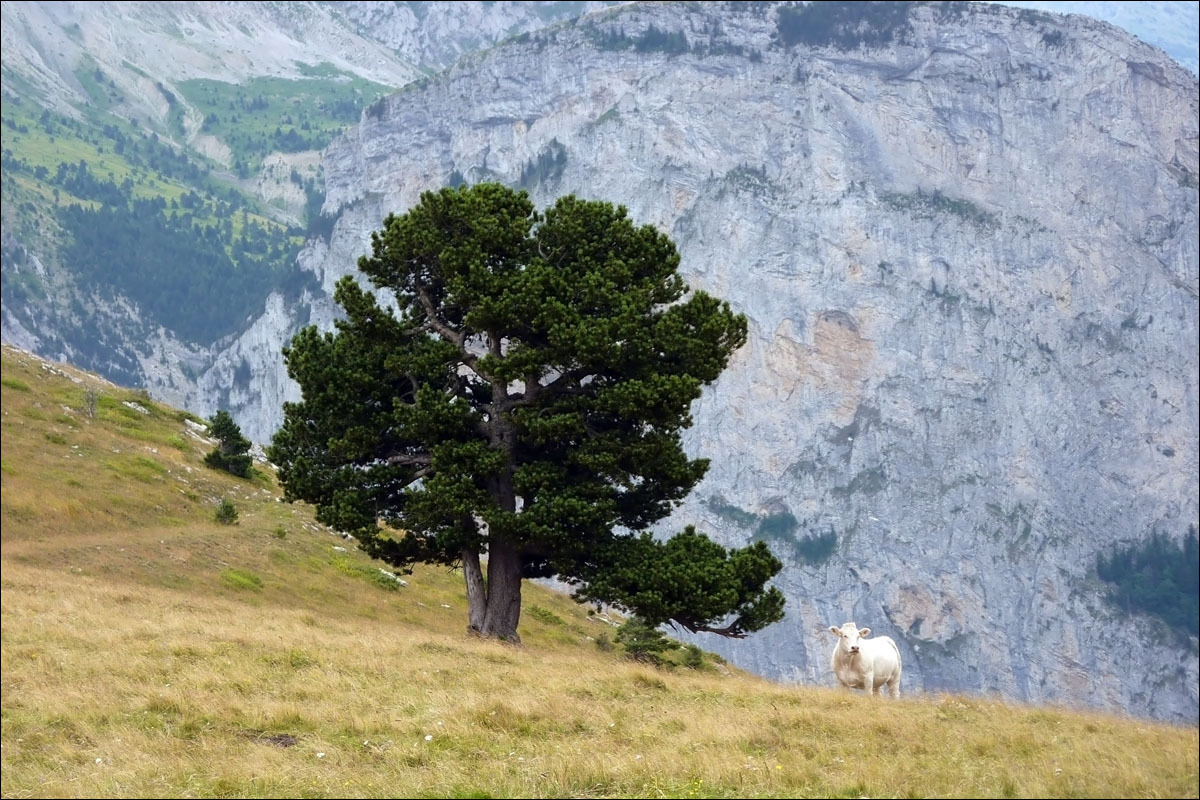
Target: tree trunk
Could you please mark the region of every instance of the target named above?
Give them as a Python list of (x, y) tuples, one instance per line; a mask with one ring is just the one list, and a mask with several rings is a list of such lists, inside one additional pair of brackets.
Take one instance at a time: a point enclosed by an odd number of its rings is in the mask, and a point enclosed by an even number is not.
[[(486, 591), (486, 613), (483, 621), (482, 635), (515, 643), (521, 642), (517, 630), (520, 615), (522, 570), (520, 553), (503, 537), (503, 532), (492, 526), (489, 531)], [(490, 447), (504, 454), (506, 463), (502, 470), (488, 479), (488, 492), (502, 511), (512, 514), (516, 513), (516, 497), (513, 484), (513, 451), (516, 435), (509, 413), (511, 409), (507, 383), (493, 375), (488, 375), (493, 391), (487, 432)], [(491, 330), (488, 334), (488, 351), (493, 357), (500, 359), (503, 353), (502, 336), (497, 332)]]
[(469, 618), (468, 633), (482, 634), (486, 615), (487, 599), (487, 594), (480, 563), (479, 553), (472, 548), (465, 548), (462, 557), (468, 603), (468, 612)]
[(521, 607), (521, 561), (517, 551), (501, 539), (492, 539), (489, 543), (486, 595), (486, 613), (482, 628), (482, 635), (515, 643), (521, 642), (517, 630)]

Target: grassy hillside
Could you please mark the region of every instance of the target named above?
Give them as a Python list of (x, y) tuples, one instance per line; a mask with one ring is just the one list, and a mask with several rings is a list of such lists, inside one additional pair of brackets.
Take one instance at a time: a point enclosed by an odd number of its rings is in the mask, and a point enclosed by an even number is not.
[[(596, 645), (614, 629), (565, 597), (527, 585), (519, 648), (468, 637), (461, 576), (442, 569), (419, 569), (400, 586), (346, 541), (315, 524), (308, 508), (283, 504), (266, 466), (250, 481), (204, 469), (200, 460), (211, 446), (190, 431), (187, 414), (151, 402), (143, 395), (5, 347), (2, 360), (2, 570), (2, 743), (0, 771), (3, 797), (194, 796), (712, 797), (716, 796), (1197, 797), (1198, 730), (1102, 715), (1022, 707), (968, 697), (917, 695), (892, 703), (829, 689), (778, 686), (709, 661), (703, 670), (649, 668)], [(231, 499), (240, 514), (237, 525), (220, 525), (213, 517), (221, 498)]]

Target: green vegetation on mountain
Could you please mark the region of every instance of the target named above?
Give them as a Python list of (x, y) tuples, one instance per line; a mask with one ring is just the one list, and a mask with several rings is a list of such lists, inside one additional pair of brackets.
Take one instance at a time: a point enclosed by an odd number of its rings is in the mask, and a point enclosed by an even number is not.
[[(535, 159), (530, 159), (522, 169), (518, 183), (521, 188), (532, 189), (541, 183), (557, 180), (563, 174), (568, 158), (566, 149), (555, 137), (541, 150)], [(464, 183), (461, 174), (452, 175), (448, 185), (452, 188), (457, 188)]]
[(682, 31), (666, 31), (651, 25), (635, 36), (627, 35), (623, 29), (614, 29), (600, 30), (596, 28), (589, 28), (593, 41), (601, 50), (620, 50), (631, 49), (637, 52), (661, 52), (669, 54), (687, 53), (690, 49), (688, 38)]
[[(464, 634), (462, 573), (420, 566), (402, 580), (315, 522), (308, 506), (279, 503), (273, 479), (246, 481), (202, 467), (210, 441), (197, 439), (184, 420), (198, 420), (131, 391), (4, 346), (0, 360), (3, 415), (0, 425), (0, 614), (1, 793), (6, 797), (848, 797), (871, 796), (1042, 797), (1197, 797), (1198, 728), (945, 695), (914, 695), (888, 704), (831, 688), (780, 686), (729, 668), (693, 647), (656, 652), (664, 666), (635, 661), (614, 640), (617, 622), (531, 583), (520, 648)], [(236, 507), (236, 526), (215, 519), (223, 498)]]
[(339, 73), (329, 64), (304, 69), (311, 77), (304, 79), (289, 79), (274, 77), (258, 77), (241, 84), (205, 79), (181, 81), (179, 88), (184, 97), (203, 117), (201, 131), (218, 137), (233, 153), (235, 171), (243, 178), (257, 171), (265, 156), (273, 152), (290, 153), (322, 149), (345, 128), (358, 121), (363, 108), (390, 92), (390, 88), (344, 73)]
[[(256, 201), (215, 178), (208, 164), (164, 143), (155, 133), (144, 134), (112, 122), (100, 128), (43, 110), (37, 117), (28, 102), (5, 100), (3, 124), (3, 155), (5, 207), (16, 207), (15, 228), (58, 243), (56, 257), (84, 287), (110, 299), (118, 293), (134, 301), (151, 323), (162, 324), (186, 340), (207, 343), (231, 332), (260, 306), (270, 290), (297, 282), (295, 256), (303, 242), (303, 230), (270, 220)], [(20, 280), (12, 282), (17, 303), (38, 289)]]
[[(744, 57), (756, 62), (761, 61), (762, 53), (757, 49), (731, 43), (724, 34), (719, 25), (714, 23), (696, 34), (693, 42), (684, 31), (663, 30), (652, 24), (636, 34), (628, 34), (622, 25), (601, 27), (592, 22), (585, 29), (590, 40), (599, 49), (616, 51), (631, 50), (638, 53), (664, 53), (671, 56), (689, 53), (702, 57), (728, 55)], [(746, 2), (747, 7), (754, 5)]]
[(912, 3), (895, 0), (869, 0), (862, 2), (823, 2), (780, 6), (777, 12), (777, 38), (783, 45), (790, 47), (799, 44), (815, 47), (831, 46), (844, 51), (861, 47), (869, 49), (889, 44), (908, 33), (911, 26), (908, 16)]
[(168, 327), (186, 340), (207, 343), (231, 332), (261, 306), (263, 298), (295, 269), (293, 262), (303, 240), (298, 231), (289, 231), (279, 224), (253, 222), (247, 213), (235, 214), (226, 201), (206, 201), (189, 192), (169, 206), (164, 198), (116, 201), (129, 195), (110, 183), (99, 185), (115, 192), (91, 208), (77, 203), (60, 208), (60, 219), (70, 238), (61, 255), (71, 271), (104, 294), (117, 292), (137, 302), (153, 321)]
[[(164, 121), (123, 118), (125, 99), (115, 80), (86, 56), (73, 72), (89, 101), (70, 114), (35, 102), (36, 92), (6, 67), (6, 85), (25, 91), (23, 97), (5, 95), (0, 117), (6, 238), (3, 265), (6, 303), (15, 310), (38, 305), (75, 321), (62, 327), (77, 358), (115, 378), (137, 380), (137, 357), (121, 346), (96, 347), (112, 335), (96, 317), (97, 302), (114, 308), (121, 297), (131, 300), (142, 323), (124, 334), (134, 348), (144, 347), (149, 329), (161, 325), (185, 341), (208, 344), (239, 329), (274, 289), (295, 296), (312, 281), (295, 263), (307, 235), (327, 235), (329, 221), (319, 216), (323, 193), (318, 172), (291, 169), (286, 190), (303, 197), (302, 220), (294, 221), (259, 198), (249, 178), (272, 152), (290, 153), (321, 148), (357, 118), (363, 106), (386, 92), (387, 88), (338, 71), (329, 65), (303, 65), (304, 79), (259, 78), (239, 86), (210, 80), (184, 81), (175, 91), (160, 82), (155, 87), (169, 107)], [(187, 126), (196, 125), (232, 152), (233, 173), (196, 148)], [(75, 284), (46, 286), (47, 276), (26, 268), (32, 247), (41, 261), (63, 268)]]
[(1117, 549), (1108, 556), (1099, 555), (1096, 568), (1098, 576), (1110, 586), (1106, 598), (1116, 608), (1128, 614), (1139, 613), (1158, 618), (1167, 625), (1176, 638), (1185, 642), (1200, 634), (1200, 550), (1195, 526), (1191, 526), (1186, 536), (1178, 543), (1160, 531), (1141, 542)]
[[(780, 511), (765, 515), (755, 514), (729, 503), (719, 495), (711, 495), (704, 504), (719, 517), (733, 523), (741, 528), (753, 528), (753, 540), (771, 543), (775, 552), (792, 554), (801, 561), (811, 565), (823, 563), (833, 556), (837, 548), (837, 534), (832, 528), (805, 535), (801, 533), (802, 523), (789, 511)], [(807, 533), (812, 522), (805, 521), (803, 528)]]
[[(302, 402), (285, 404), (284, 421), (269, 450), (289, 497), (316, 504), (320, 521), (356, 536), (370, 554), (400, 568), (422, 563), (463, 566), (469, 591), (469, 628), (485, 636), (516, 640), (523, 578), (556, 576), (577, 586), (579, 600), (616, 605), (649, 621), (739, 637), (783, 618), (783, 594), (766, 584), (782, 567), (763, 542), (727, 551), (690, 527), (664, 542), (643, 532), (670, 512), (708, 470), (708, 460), (687, 458), (680, 433), (692, 424), (690, 407), (746, 339), (746, 321), (722, 301), (684, 286), (674, 242), (650, 225), (634, 226), (623, 207), (565, 197), (538, 214), (525, 192), (487, 183), (422, 194), (420, 203), (402, 216), (389, 215), (359, 267), (378, 289), (391, 291), (399, 311), (382, 306), (349, 275), (339, 282), (335, 297), (346, 313), (333, 334), (306, 327), (283, 352), (289, 374), (301, 386)], [(479, 563), (484, 553), (489, 557), (486, 582)]]

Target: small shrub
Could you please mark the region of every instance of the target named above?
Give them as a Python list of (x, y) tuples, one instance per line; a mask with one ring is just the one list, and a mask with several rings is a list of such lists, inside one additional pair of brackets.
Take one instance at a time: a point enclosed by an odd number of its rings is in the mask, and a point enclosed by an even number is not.
[(227, 498), (222, 498), (221, 501), (214, 514), (214, 518), (218, 523), (226, 525), (232, 525), (237, 523), (238, 517), (238, 513), (233, 503)]
[(377, 569), (368, 573), (370, 580), (379, 587), (389, 591), (398, 591), (402, 586), (393, 575)]
[(683, 666), (693, 670), (701, 669), (705, 666), (704, 655), (703, 651), (696, 644), (687, 644), (684, 648)]
[(635, 616), (630, 618), (619, 627), (615, 641), (623, 646), (626, 656), (633, 660), (660, 666), (664, 664), (662, 654), (670, 650), (678, 649), (681, 645), (665, 636), (663, 633), (640, 617)]
[(318, 660), (299, 648), (291, 648), (285, 652), (269, 654), (263, 657), (263, 662), (271, 666), (284, 667), (298, 670), (319, 664)]
[(639, 688), (662, 691), (668, 688), (666, 682), (658, 676), (644, 673), (641, 673), (633, 676), (632, 683)]
[(598, 649), (604, 652), (610, 652), (614, 650), (615, 646), (611, 639), (604, 633), (600, 633), (595, 639), (595, 643)]
[(287, 529), (282, 525), (277, 525), (272, 532), (272, 535), (276, 538), (281, 539), (285, 539), (287, 535)]

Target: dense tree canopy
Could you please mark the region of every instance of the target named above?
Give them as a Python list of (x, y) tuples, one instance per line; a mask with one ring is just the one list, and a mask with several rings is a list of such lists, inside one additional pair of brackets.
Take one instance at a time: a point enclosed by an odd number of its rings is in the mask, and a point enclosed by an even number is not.
[[(463, 566), (472, 631), (516, 640), (522, 577), (558, 576), (574, 585), (578, 599), (615, 604), (655, 624), (672, 622), (691, 630), (740, 636), (783, 618), (783, 596), (765, 583), (782, 567), (763, 543), (730, 551), (690, 529), (664, 542), (644, 533), (690, 491), (707, 470), (708, 460), (687, 458), (679, 434), (692, 423), (690, 406), (746, 339), (746, 320), (714, 297), (687, 289), (677, 271), (679, 257), (671, 239), (649, 226), (635, 226), (621, 207), (565, 197), (538, 214), (525, 194), (494, 183), (428, 193), (404, 216), (389, 215), (358, 268), (393, 302), (382, 303), (348, 276), (334, 294), (346, 314), (331, 334), (304, 328), (284, 351), (289, 373), (302, 387), (302, 401), (285, 405), (285, 419), (269, 450), (289, 498), (314, 503), (321, 521), (356, 536), (367, 553), (401, 568), (420, 562)], [(479, 557), (487, 555), (486, 582)]]
[(1143, 541), (1117, 549), (1108, 556), (1101, 554), (1097, 557), (1097, 575), (1109, 584), (1107, 599), (1116, 607), (1128, 613), (1150, 614), (1164, 621), (1182, 641), (1200, 633), (1200, 542), (1194, 524), (1183, 539), (1177, 542), (1162, 532), (1155, 533)]

